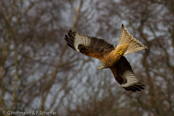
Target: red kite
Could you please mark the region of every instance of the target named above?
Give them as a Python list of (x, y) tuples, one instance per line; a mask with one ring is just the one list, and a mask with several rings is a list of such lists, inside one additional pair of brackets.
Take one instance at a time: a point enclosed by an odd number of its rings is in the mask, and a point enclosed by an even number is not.
[(131, 67), (131, 66), (124, 56), (128, 54), (142, 50), (147, 49), (143, 44), (134, 38), (130, 34), (124, 26), (122, 23), (122, 27), (121, 32), (117, 46), (115, 47), (111, 44), (107, 42), (102, 39), (99, 39), (95, 37), (91, 37), (79, 34), (70, 30), (68, 33), (69, 34), (65, 36), (65, 40), (66, 40), (68, 46), (77, 51), (87, 56), (93, 57), (98, 59), (102, 61), (102, 64), (97, 69), (110, 68), (117, 82), (125, 89), (129, 91), (140, 91), (144, 89), (144, 84), (140, 83), (138, 79), (136, 77)]

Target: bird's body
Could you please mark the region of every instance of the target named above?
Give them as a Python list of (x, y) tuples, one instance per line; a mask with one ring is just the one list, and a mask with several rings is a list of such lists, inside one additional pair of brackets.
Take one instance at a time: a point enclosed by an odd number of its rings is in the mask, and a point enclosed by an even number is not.
[(115, 47), (111, 44), (101, 39), (99, 39), (95, 37), (91, 37), (79, 34), (75, 32), (69, 31), (68, 35), (65, 36), (65, 40), (66, 40), (68, 46), (77, 51), (87, 56), (93, 57), (98, 59), (102, 61), (102, 64), (97, 68), (99, 69), (106, 68), (110, 68), (117, 82), (124, 88), (129, 91), (139, 91), (142, 89), (144, 89), (144, 85), (141, 83), (139, 81), (135, 76), (135, 75), (129, 63), (124, 56), (128, 54), (142, 50), (147, 49), (142, 43), (132, 37), (122, 23), (122, 28), (119, 40), (117, 46)]
[(120, 45), (120, 46), (116, 48), (106, 56), (102, 59), (102, 64), (103, 62), (104, 66), (103, 68), (109, 68), (113, 66), (113, 64), (114, 66), (116, 62), (123, 56), (127, 49), (129, 45), (127, 42), (126, 44)]

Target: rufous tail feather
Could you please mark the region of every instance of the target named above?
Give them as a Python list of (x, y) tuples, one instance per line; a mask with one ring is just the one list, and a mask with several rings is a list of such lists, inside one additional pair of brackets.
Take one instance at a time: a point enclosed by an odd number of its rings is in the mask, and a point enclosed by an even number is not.
[(119, 39), (117, 46), (117, 47), (126, 43), (129, 43), (129, 45), (126, 52), (125, 51), (124, 56), (131, 53), (139, 51), (146, 49), (148, 48), (145, 46), (140, 42), (134, 38), (133, 38), (132, 34), (131, 36), (130, 34), (124, 26), (122, 23), (122, 27)]

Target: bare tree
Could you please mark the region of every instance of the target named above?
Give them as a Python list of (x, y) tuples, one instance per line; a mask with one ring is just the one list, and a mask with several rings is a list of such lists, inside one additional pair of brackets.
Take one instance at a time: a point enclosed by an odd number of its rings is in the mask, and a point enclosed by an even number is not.
[[(133, 68), (135, 68), (135, 72), (137, 76), (141, 81), (145, 83), (146, 87), (145, 91), (140, 93), (132, 93), (120, 90), (115, 88), (116, 86), (104, 86), (106, 87), (96, 86), (103, 89), (99, 91), (105, 91), (105, 95), (107, 94), (109, 97), (102, 96), (102, 97), (97, 94), (91, 95), (93, 98), (97, 99), (97, 103), (90, 99), (87, 99), (83, 105), (83, 101), (80, 106), (78, 105), (76, 109), (71, 111), (70, 114), (79, 115), (110, 115), (137, 115), (137, 116), (145, 114), (151, 116), (162, 115), (160, 116), (167, 115), (172, 116), (174, 113), (173, 104), (174, 106), (173, 97), (173, 79), (174, 71), (173, 57), (174, 59), (173, 50), (173, 31), (174, 27), (173, 18), (174, 20), (172, 1), (139, 1), (135, 1), (127, 0), (125, 1), (109, 1), (96, 2), (96, 9), (100, 11), (98, 11), (99, 18), (96, 23), (100, 23), (100, 28), (98, 32), (99, 35), (106, 34), (102, 37), (107, 39), (106, 32), (110, 34), (111, 38), (115, 33), (114, 28), (119, 35), (118, 27), (113, 23), (117, 23), (117, 21), (125, 23), (127, 28), (132, 34), (136, 38), (143, 42), (149, 49), (140, 53), (127, 56), (131, 63)], [(115, 99), (111, 102), (105, 102), (105, 98), (109, 100)], [(106, 103), (103, 107), (102, 103)], [(100, 10), (104, 8), (106, 10)], [(106, 75), (105, 78), (109, 78)], [(101, 80), (102, 83), (105, 80)], [(117, 92), (118, 90), (117, 94), (112, 94)], [(120, 100), (120, 103), (116, 102)], [(103, 99), (100, 101), (101, 97)], [(116, 103), (114, 105), (111, 103)], [(96, 104), (100, 103), (100, 105)], [(113, 84), (110, 82), (111, 85)]]
[[(56, 111), (58, 115), (62, 114), (65, 106), (66, 98), (71, 90), (73, 89), (72, 80), (77, 77), (78, 72), (82, 70), (84, 64), (91, 59), (83, 59), (79, 61), (79, 57), (68, 51), (64, 39), (64, 35), (71, 27), (74, 31), (76, 29), (76, 25), (79, 19), (79, 13), (83, 4), (83, 1), (77, 2), (76, 3), (66, 2), (53, 0), (54, 1), (45, 1), (39, 0), (35, 1), (25, 0), (8, 1), (2, 0), (0, 3), (0, 18), (1, 16), (0, 23), (0, 47), (1, 54), (0, 57), (0, 99), (0, 111), (1, 111), (0, 115), (3, 115), (2, 112), (15, 111)], [(73, 16), (75, 18), (70, 18)], [(66, 23), (66, 21), (71, 23)], [(68, 16), (63, 15), (67, 14)]]
[[(173, 61), (174, 57), (174, 9), (172, 0), (165, 1), (159, 0), (158, 1), (152, 0), (148, 1), (138, 0), (131, 0), (117, 1), (113, 0), (107, 1), (103, 0), (99, 1), (89, 0), (62, 1), (52, 0), (10, 0), (12, 1), (1, 0), (0, 3), (0, 88), (0, 115), (9, 115), (2, 112), (16, 112), (14, 111), (28, 112), (37, 111), (48, 112), (50, 111), (55, 112), (59, 116), (88, 116), (86, 115), (94, 116), (98, 115), (103, 116), (114, 116), (118, 115), (135, 116), (145, 115), (154, 116), (172, 116), (174, 113), (174, 84), (174, 65)], [(71, 29), (80, 33), (91, 36), (95, 36), (99, 38), (104, 38), (107, 42), (112, 42), (115, 46), (120, 33), (121, 23), (124, 23), (127, 28), (134, 37), (144, 43), (148, 48), (148, 50), (130, 55), (126, 56), (131, 63), (136, 75), (146, 86), (144, 91), (135, 93), (131, 93), (126, 91), (115, 81), (111, 71), (107, 70), (98, 71), (97, 68), (99, 61), (82, 55), (67, 47), (64, 40), (64, 35)]]

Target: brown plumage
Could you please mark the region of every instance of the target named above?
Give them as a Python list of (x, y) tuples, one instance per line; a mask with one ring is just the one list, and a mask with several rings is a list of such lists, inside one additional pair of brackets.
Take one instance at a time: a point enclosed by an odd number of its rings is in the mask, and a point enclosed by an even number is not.
[(117, 82), (125, 89), (129, 91), (142, 91), (140, 90), (144, 89), (144, 85), (141, 83), (139, 81), (135, 76), (135, 75), (129, 63), (124, 56), (128, 54), (142, 50), (147, 49), (142, 43), (132, 37), (122, 23), (122, 27), (121, 32), (117, 46), (118, 47), (115, 47), (111, 44), (101, 39), (99, 39), (95, 37), (91, 37), (79, 34), (75, 32), (69, 31), (68, 35), (65, 36), (65, 40), (66, 40), (68, 46), (77, 51), (87, 56), (93, 57), (98, 59), (102, 61), (102, 64), (97, 68), (99, 69), (106, 68), (110, 68)]

